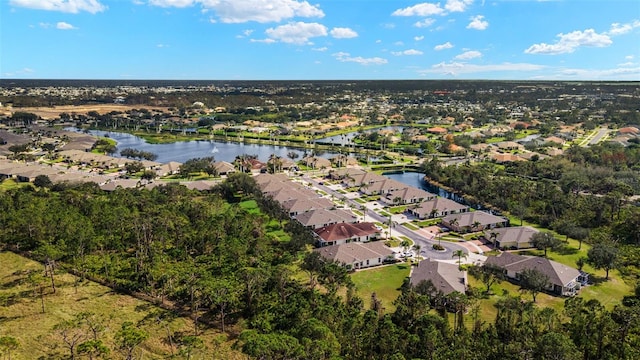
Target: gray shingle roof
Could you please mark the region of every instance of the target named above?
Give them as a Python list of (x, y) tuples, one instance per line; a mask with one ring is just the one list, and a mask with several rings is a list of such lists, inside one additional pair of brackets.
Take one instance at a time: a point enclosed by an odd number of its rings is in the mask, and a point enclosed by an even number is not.
[(417, 267), (413, 268), (410, 280), (410, 283), (414, 286), (418, 284), (422, 281), (431, 281), (435, 287), (445, 295), (455, 291), (460, 292), (464, 294), (466, 290), (466, 272), (459, 270), (458, 265), (454, 264), (437, 261), (431, 259), (427, 259), (420, 262)]

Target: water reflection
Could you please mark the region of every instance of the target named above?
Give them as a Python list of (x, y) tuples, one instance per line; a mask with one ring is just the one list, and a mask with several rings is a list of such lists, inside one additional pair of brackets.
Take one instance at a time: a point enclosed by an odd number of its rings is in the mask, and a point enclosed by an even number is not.
[[(89, 133), (98, 136), (109, 137), (117, 142), (117, 152), (112, 155), (120, 158), (119, 152), (123, 149), (131, 148), (143, 151), (147, 151), (158, 155), (156, 162), (166, 163), (171, 161), (184, 162), (190, 159), (212, 156), (219, 161), (233, 162), (236, 156), (244, 154), (253, 155), (257, 155), (258, 159), (262, 161), (267, 161), (272, 154), (286, 158), (290, 152), (296, 153), (298, 156), (297, 160), (301, 159), (305, 154), (310, 155), (311, 149), (307, 150), (282, 146), (267, 145), (205, 140), (184, 141), (164, 144), (150, 144), (143, 139), (134, 135), (126, 133), (95, 130), (90, 130)], [(328, 158), (335, 156), (337, 153), (327, 151), (318, 156)], [(79, 131), (78, 129), (73, 128), (69, 128), (64, 130)]]

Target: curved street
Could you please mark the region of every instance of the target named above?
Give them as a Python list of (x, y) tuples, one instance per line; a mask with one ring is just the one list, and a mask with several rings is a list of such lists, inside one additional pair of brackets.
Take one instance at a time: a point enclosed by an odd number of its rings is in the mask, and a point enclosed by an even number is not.
[[(402, 214), (391, 215), (390, 236), (395, 236), (396, 233), (412, 240), (416, 244), (420, 246), (420, 255), (426, 258), (441, 260), (451, 260), (454, 258), (453, 253), (458, 250), (462, 250), (467, 256), (471, 253), (467, 247), (453, 242), (445, 241), (439, 243), (446, 249), (443, 251), (435, 251), (432, 246), (439, 242), (433, 238), (428, 238), (418, 233), (403, 226), (402, 223), (409, 221), (406, 215)], [(361, 209), (363, 205), (353, 199), (335, 190), (321, 182), (305, 174), (302, 179), (314, 187), (326, 193), (331, 197), (339, 199), (344, 199), (348, 206), (355, 209)], [(365, 215), (365, 221), (376, 222), (387, 224), (389, 223), (389, 218), (381, 215), (375, 211), (371, 202), (364, 205), (367, 207)], [(361, 195), (358, 192), (357, 196)]]

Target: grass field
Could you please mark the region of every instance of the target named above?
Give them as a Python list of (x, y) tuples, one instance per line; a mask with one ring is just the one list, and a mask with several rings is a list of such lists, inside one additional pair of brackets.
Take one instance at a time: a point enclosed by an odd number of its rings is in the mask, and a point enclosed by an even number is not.
[(34, 186), (30, 183), (26, 183), (17, 182), (11, 179), (7, 179), (0, 182), (0, 192), (2, 192), (21, 187), (28, 186)]
[[(57, 292), (53, 294), (49, 286), (46, 290), (44, 298), (45, 312), (41, 313), (41, 301), (27, 279), (26, 272), (30, 270), (41, 271), (42, 265), (10, 252), (0, 252), (0, 299), (5, 303), (0, 308), (0, 336), (12, 336), (19, 341), (20, 347), (12, 353), (12, 359), (62, 358), (69, 355), (69, 351), (65, 348), (61, 335), (52, 329), (56, 324), (72, 319), (81, 312), (91, 312), (103, 318), (102, 324), (106, 327), (101, 339), (111, 349), (110, 358), (115, 359), (125, 358), (115, 348), (114, 335), (124, 321), (131, 321), (136, 323), (159, 309), (147, 302), (114, 292), (109, 288), (90, 282), (85, 282), (74, 288), (75, 277), (65, 273), (56, 274)], [(166, 341), (166, 328), (152, 322), (142, 327), (151, 336), (141, 344), (138, 358), (151, 359), (162, 359), (171, 357), (171, 348)], [(205, 329), (200, 336), (206, 346), (193, 359), (207, 358), (224, 359), (245, 359), (246, 357), (230, 349), (230, 342), (215, 329)], [(189, 319), (179, 317), (167, 323), (176, 340), (180, 334), (193, 335), (193, 322)], [(173, 351), (177, 354), (179, 350), (174, 347)]]
[(411, 266), (407, 263), (403, 263), (361, 270), (351, 275), (351, 278), (356, 286), (356, 294), (363, 299), (364, 303), (365, 309), (369, 309), (371, 305), (371, 295), (375, 292), (378, 299), (381, 300), (385, 312), (392, 312), (396, 309), (392, 302), (397, 298), (400, 293), (400, 288), (405, 278), (409, 276)]

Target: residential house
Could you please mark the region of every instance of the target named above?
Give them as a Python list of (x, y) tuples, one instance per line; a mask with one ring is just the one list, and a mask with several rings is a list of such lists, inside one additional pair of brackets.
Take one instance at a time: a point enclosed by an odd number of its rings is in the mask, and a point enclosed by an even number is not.
[(547, 143), (552, 143), (560, 145), (564, 145), (566, 141), (563, 139), (557, 136), (550, 136), (546, 138), (543, 140)]
[(493, 144), (496, 146), (501, 150), (524, 150), (524, 146), (516, 142), (512, 141), (503, 141)]
[(228, 162), (224, 161), (218, 161), (213, 164), (216, 171), (218, 175), (227, 175), (231, 173), (236, 172), (235, 166), (232, 164)]
[(568, 296), (575, 295), (579, 288), (584, 276), (579, 270), (542, 257), (525, 256), (504, 252), (498, 256), (489, 256), (485, 263), (493, 265), (503, 269), (508, 278), (517, 281), (522, 271), (527, 270), (536, 270), (548, 277), (549, 283), (545, 290), (551, 293), (562, 296)]
[(413, 268), (410, 277), (410, 285), (416, 286), (423, 281), (430, 281), (437, 290), (436, 291), (446, 295), (456, 291), (463, 294), (466, 292), (467, 280), (467, 275), (466, 271), (461, 271), (458, 265), (429, 259), (426, 259), (419, 262), (417, 266)]
[(366, 172), (362, 174), (351, 174), (343, 179), (343, 184), (347, 186), (353, 186), (366, 187), (370, 185), (375, 182), (378, 182), (388, 180), (389, 178), (379, 174), (372, 172)]
[(303, 158), (302, 161), (306, 166), (311, 168), (315, 170), (327, 169), (331, 168), (331, 162), (327, 159), (319, 157), (311, 156), (309, 157)]
[(479, 230), (491, 229), (497, 227), (504, 227), (508, 225), (508, 219), (482, 211), (473, 211), (445, 216), (442, 220), (442, 224), (453, 231), (460, 232), (481, 231)]
[(479, 153), (487, 152), (496, 147), (491, 144), (484, 143), (480, 143), (478, 144), (474, 144), (470, 145), (470, 149), (474, 152)]
[(155, 168), (155, 171), (157, 175), (161, 177), (164, 176), (171, 175), (179, 173), (182, 163), (172, 161), (165, 164), (161, 164)]
[(469, 207), (444, 197), (435, 197), (436, 198), (416, 204), (415, 207), (408, 207), (407, 211), (412, 215), (422, 219), (441, 217), (451, 214), (461, 213), (469, 210)]
[(520, 161), (525, 161), (527, 160), (517, 155), (508, 153), (495, 153), (490, 155), (490, 158), (497, 163), (515, 162)]
[(436, 195), (421, 189), (409, 186), (401, 189), (392, 190), (386, 194), (384, 198), (381, 199), (389, 205), (399, 205), (414, 204), (429, 200), (435, 199)]
[(298, 214), (298, 215), (294, 218), (304, 226), (311, 229), (316, 229), (339, 223), (354, 223), (358, 222), (358, 217), (347, 211), (340, 209), (315, 209)]
[(347, 270), (352, 270), (366, 268), (381, 265), (388, 259), (393, 257), (393, 251), (381, 241), (375, 241), (366, 243), (354, 242), (340, 245), (326, 246), (313, 250), (320, 254), (324, 259), (342, 264)]
[(532, 246), (531, 239), (533, 235), (539, 232), (539, 231), (531, 227), (525, 226), (513, 227), (495, 228), (484, 232), (484, 238), (488, 240), (494, 244), (496, 248), (505, 249), (521, 249), (534, 247)]
[(333, 169), (329, 171), (328, 176), (330, 179), (335, 180), (341, 180), (349, 178), (355, 175), (362, 175), (366, 173), (366, 171), (359, 168), (341, 168), (339, 169)]
[(366, 242), (380, 238), (381, 231), (374, 223), (366, 222), (360, 223), (338, 223), (315, 229), (314, 231), (317, 236), (319, 246), (325, 246), (338, 245), (353, 242)]
[(439, 135), (443, 135), (448, 133), (448, 131), (446, 128), (440, 127), (431, 127), (433, 128), (428, 128), (427, 131), (429, 133)]
[(398, 181), (391, 179), (385, 177), (385, 180), (381, 181), (374, 182), (360, 188), (360, 192), (367, 195), (382, 195), (387, 194), (393, 191), (397, 191), (408, 187), (408, 185)]
[(282, 202), (281, 201), (281, 205), (289, 214), (292, 217), (304, 212), (317, 209), (327, 209), (334, 208), (335, 204), (331, 200), (324, 198), (318, 197), (316, 198), (309, 198), (293, 199)]

